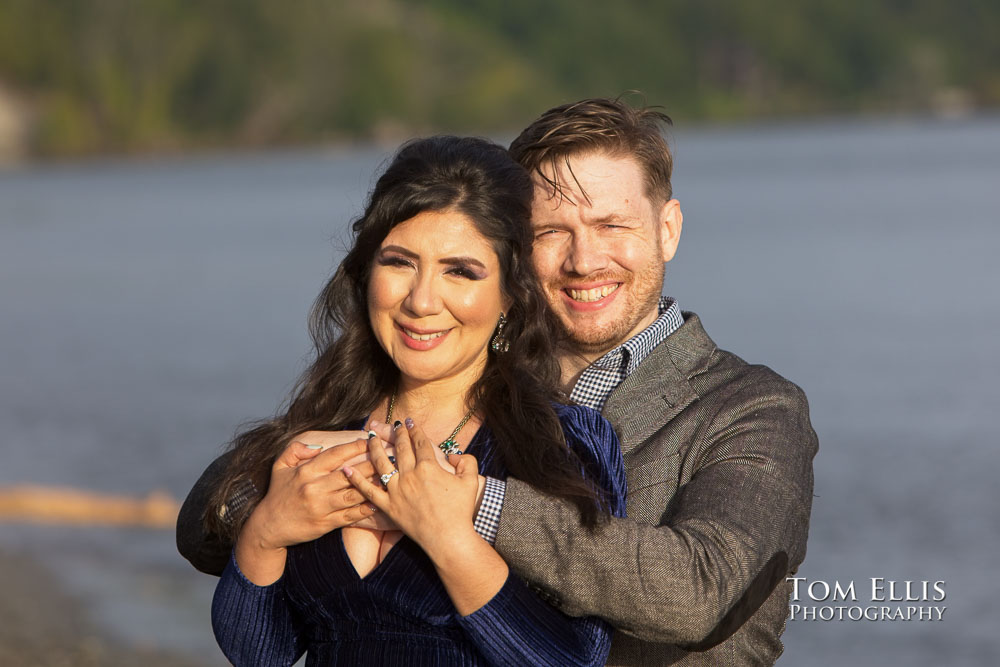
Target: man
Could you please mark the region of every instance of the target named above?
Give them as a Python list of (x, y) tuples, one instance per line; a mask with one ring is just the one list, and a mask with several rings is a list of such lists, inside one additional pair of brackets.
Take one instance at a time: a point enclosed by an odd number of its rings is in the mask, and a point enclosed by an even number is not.
[[(574, 506), (541, 494), (517, 479), (488, 480), (475, 524), (515, 571), (533, 584), (544, 597), (570, 615), (601, 615), (617, 628), (609, 664), (770, 665), (779, 657), (790, 589), (786, 578), (804, 559), (812, 492), (812, 461), (817, 445), (803, 392), (764, 366), (752, 366), (715, 346), (694, 313), (682, 313), (673, 298), (661, 297), (664, 266), (675, 254), (682, 228), (682, 213), (671, 189), (672, 159), (660, 131), (666, 116), (617, 101), (596, 99), (558, 107), (542, 115), (513, 142), (510, 153), (536, 178), (533, 206), (534, 262), (545, 292), (567, 335), (560, 359), (566, 387), (574, 401), (601, 410), (619, 434), (628, 478), (628, 519), (613, 519), (594, 532), (581, 530)], [(220, 571), (229, 547), (201, 535), (193, 516), (204, 509), (211, 468), (192, 492), (179, 523), (179, 547), (200, 569)], [(329, 526), (344, 525), (371, 512), (336, 474), (309, 478), (326, 493), (341, 495), (327, 507)], [(355, 450), (325, 451), (325, 471), (335, 471)], [(289, 458), (284, 470), (293, 471), (296, 462)]]

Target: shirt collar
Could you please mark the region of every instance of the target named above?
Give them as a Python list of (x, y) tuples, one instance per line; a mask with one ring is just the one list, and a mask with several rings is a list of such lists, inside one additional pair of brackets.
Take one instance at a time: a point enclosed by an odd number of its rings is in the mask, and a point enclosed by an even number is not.
[(675, 299), (668, 296), (661, 296), (658, 305), (658, 318), (647, 327), (595, 361), (592, 365), (605, 370), (623, 372), (625, 376), (630, 375), (655, 347), (683, 324), (683, 318)]

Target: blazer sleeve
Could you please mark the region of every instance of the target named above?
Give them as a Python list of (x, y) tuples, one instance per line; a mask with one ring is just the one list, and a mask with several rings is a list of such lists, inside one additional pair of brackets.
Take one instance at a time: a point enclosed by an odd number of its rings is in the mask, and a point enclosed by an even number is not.
[[(593, 617), (571, 618), (551, 605), (512, 572), (503, 587), (492, 600), (475, 612), (458, 620), (466, 634), (489, 663), (495, 665), (604, 665), (610, 648), (612, 628), (604, 621)], [(625, 502), (625, 476), (617, 437), (608, 422), (595, 411), (585, 408), (566, 408), (561, 406), (557, 409), (569, 445), (583, 464), (585, 477), (591, 481), (614, 516), (624, 516)], [(573, 530), (584, 530), (578, 526)]]
[(205, 529), (202, 519), (213, 492), (220, 482), (228, 464), (231, 453), (227, 452), (214, 460), (202, 474), (186, 497), (178, 515), (176, 530), (176, 542), (179, 553), (201, 572), (217, 576), (221, 575), (229, 560), (233, 546), (231, 542), (209, 532)]
[(234, 556), (231, 556), (217, 584), (212, 605), (212, 626), (219, 647), (230, 662), (237, 667), (248, 666), (270, 667), (291, 666), (302, 656), (305, 648), (298, 631), (298, 626), (284, 592), (283, 578), (268, 586), (258, 586), (246, 579), (239, 569)]
[(693, 474), (662, 510), (660, 526), (616, 517), (593, 533), (578, 531), (579, 517), (572, 505), (545, 495), (514, 478), (508, 480), (495, 547), (513, 569), (551, 594), (560, 608), (570, 615), (597, 615), (607, 620), (617, 629), (640, 639), (704, 649), (727, 638), (754, 612), (788, 571), (789, 563), (798, 564), (804, 556), (812, 494), (812, 462), (817, 446), (804, 395), (796, 386), (773, 374), (754, 378), (706, 413), (695, 443), (683, 444), (692, 455)]

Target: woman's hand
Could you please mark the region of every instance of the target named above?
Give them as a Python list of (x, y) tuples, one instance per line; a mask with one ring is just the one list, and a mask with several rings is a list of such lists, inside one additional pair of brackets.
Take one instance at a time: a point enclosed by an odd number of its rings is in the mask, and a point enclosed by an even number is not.
[(501, 589), (509, 573), (503, 559), (473, 529), (473, 520), (483, 484), (476, 459), (469, 455), (459, 456), (452, 475), (438, 462), (437, 447), (408, 419), (408, 426), (395, 428), (396, 464), (390, 462), (379, 437), (369, 437), (369, 454), (377, 474), (387, 474), (396, 469), (384, 487), (352, 467), (345, 467), (344, 473), (369, 501), (387, 515), (428, 554), (459, 613), (468, 614), (480, 608)]
[[(389, 456), (394, 456), (394, 447), (397, 435), (397, 430), (390, 425), (377, 421), (371, 421), (368, 427), (379, 436), (386, 451)], [(450, 460), (448, 455), (445, 454), (440, 448), (435, 446), (433, 449), (435, 458), (443, 470), (451, 474), (455, 474), (455, 469), (459, 459), (454, 455), (454, 461)], [(370, 460), (370, 453), (365, 457)], [(351, 466), (351, 462), (344, 465)], [(421, 435), (423, 431), (418, 431)], [(405, 432), (400, 429), (399, 432)]]
[[(400, 529), (391, 517), (384, 512), (377, 512), (356, 522), (352, 526), (354, 527), (385, 531), (399, 531)], [(393, 444), (384, 443), (395, 443), (396, 433), (392, 427), (378, 421), (372, 421), (369, 425), (370, 429), (377, 434), (383, 443), (385, 452), (388, 456), (395, 457), (395, 448)], [(434, 447), (435, 458), (443, 470), (453, 475), (460, 457), (452, 455), (454, 462), (453, 464), (440, 448)], [(353, 467), (358, 461), (370, 461), (370, 455), (366, 449), (366, 452), (345, 463), (345, 467)], [(476, 508), (482, 495), (483, 487), (481, 483)], [(377, 473), (372, 479), (374, 484), (380, 484)], [(471, 465), (476, 466), (474, 458)]]
[(349, 461), (358, 461), (350, 468), (360, 476), (374, 476), (374, 470), (367, 458), (367, 444), (362, 431), (310, 431), (298, 435), (273, 464), (267, 493), (251, 514), (241, 532), (236, 545), (236, 557), (241, 570), (248, 579), (258, 585), (267, 585), (279, 579), (284, 568), (285, 550), (288, 546), (315, 539), (339, 527), (350, 525), (375, 513), (374, 509), (347, 479), (340, 468)]
[(394, 429), (395, 445), (395, 465), (391, 462), (380, 437), (368, 438), (368, 453), (377, 474), (398, 470), (385, 488), (379, 481), (372, 482), (364, 472), (350, 466), (345, 467), (344, 472), (369, 501), (394, 521), (398, 527), (430, 554), (438, 543), (450, 541), (458, 531), (472, 530), (476, 499), (479, 485), (477, 464), (474, 457), (462, 456), (457, 469), (437, 455), (438, 448), (425, 436), (419, 427), (407, 429), (400, 426)]

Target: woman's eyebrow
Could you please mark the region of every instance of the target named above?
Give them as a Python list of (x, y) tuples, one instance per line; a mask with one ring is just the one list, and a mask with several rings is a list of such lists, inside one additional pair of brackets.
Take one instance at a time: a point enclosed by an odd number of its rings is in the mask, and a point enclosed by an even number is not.
[(438, 261), (443, 264), (454, 265), (471, 265), (479, 267), (485, 270), (487, 268), (483, 262), (475, 258), (466, 256), (460, 257), (452, 257), (442, 258)]
[[(478, 267), (484, 270), (487, 269), (486, 265), (478, 259), (468, 256), (460, 256), (456, 257), (448, 257), (440, 258), (437, 262), (448, 265), (469, 265)], [(389, 245), (381, 248), (379, 253), (392, 252), (414, 259), (421, 259), (419, 254), (405, 247), (396, 245)]]
[(389, 252), (395, 252), (414, 259), (419, 259), (419, 255), (411, 250), (401, 246), (395, 245), (389, 245), (381, 248), (380, 253)]

